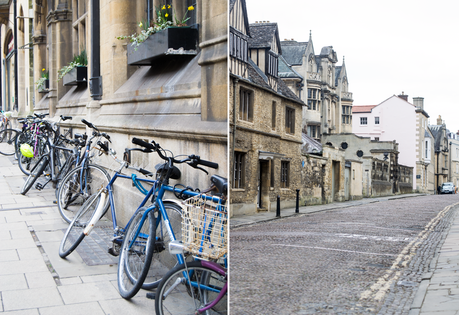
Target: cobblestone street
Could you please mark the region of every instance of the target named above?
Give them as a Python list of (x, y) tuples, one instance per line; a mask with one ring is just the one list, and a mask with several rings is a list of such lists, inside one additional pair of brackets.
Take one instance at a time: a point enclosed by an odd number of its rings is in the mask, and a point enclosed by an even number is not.
[(346, 208), (290, 217), (231, 229), (230, 238), (231, 265), (230, 274), (230, 314), (312, 314), (316, 313), (345, 314), (408, 314), (423, 277), (431, 271), (431, 263), (444, 241), (452, 220), (456, 216), (459, 195), (433, 195), (378, 202)]

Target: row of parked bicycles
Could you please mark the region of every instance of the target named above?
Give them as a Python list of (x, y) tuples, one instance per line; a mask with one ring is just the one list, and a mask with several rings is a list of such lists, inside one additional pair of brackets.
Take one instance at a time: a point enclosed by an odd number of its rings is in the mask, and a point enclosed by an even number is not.
[[(73, 135), (71, 127), (61, 133), (60, 122), (73, 119), (69, 116), (61, 116), (58, 122), (52, 122), (45, 119), (46, 114), (37, 114), (17, 120), (23, 125), (20, 129), (6, 128), (0, 131), (0, 154), (15, 156), (20, 169), (27, 176), (20, 194), (26, 194), (33, 188), (41, 190), (51, 182), (55, 190), (57, 206), (62, 217), (69, 225), (59, 246), (59, 255), (64, 259), (74, 251), (95, 228), (103, 222), (110, 222), (113, 229), (113, 244), (108, 250), (111, 255), (119, 256), (117, 279), (120, 296), (128, 300), (136, 295), (140, 289), (155, 290), (146, 295), (155, 300), (156, 314), (227, 314), (227, 245), (228, 215), (226, 207), (227, 191), (227, 179), (217, 175), (210, 176), (210, 186), (202, 191), (180, 183), (172, 185), (170, 179), (180, 182), (181, 172), (176, 165), (185, 164), (208, 174), (205, 168), (217, 169), (219, 164), (201, 159), (198, 155), (175, 155), (155, 142), (149, 142), (133, 137), (134, 148), (126, 148), (122, 159), (117, 158), (115, 151), (110, 148), (111, 137), (83, 118), (81, 121), (89, 132)], [(121, 212), (115, 205), (115, 181), (130, 181), (144, 197), (126, 224), (119, 224), (117, 217)], [(155, 153), (163, 161), (150, 170), (133, 165), (131, 155), (135, 151), (146, 154)], [(95, 156), (108, 155), (119, 167), (108, 168), (95, 162)], [(133, 174), (125, 174), (126, 170), (134, 170)]]

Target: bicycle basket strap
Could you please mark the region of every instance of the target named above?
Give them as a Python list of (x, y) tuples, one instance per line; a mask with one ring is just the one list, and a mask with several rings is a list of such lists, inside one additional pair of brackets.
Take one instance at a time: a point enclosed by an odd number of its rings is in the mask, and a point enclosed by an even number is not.
[(146, 196), (149, 191), (143, 187), (141, 183), (137, 180), (137, 178), (136, 174), (132, 174), (131, 176), (133, 183), (138, 190)]

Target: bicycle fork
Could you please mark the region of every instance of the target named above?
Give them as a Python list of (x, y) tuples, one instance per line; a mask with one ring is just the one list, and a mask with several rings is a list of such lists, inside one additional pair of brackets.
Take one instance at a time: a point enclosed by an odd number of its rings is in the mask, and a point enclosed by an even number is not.
[(108, 194), (108, 193), (107, 189), (103, 189), (98, 195), (100, 196), (99, 202), (97, 206), (97, 208), (83, 232), (85, 236), (88, 236), (95, 226), (95, 225), (100, 219), (104, 213), (105, 203), (106, 198)]

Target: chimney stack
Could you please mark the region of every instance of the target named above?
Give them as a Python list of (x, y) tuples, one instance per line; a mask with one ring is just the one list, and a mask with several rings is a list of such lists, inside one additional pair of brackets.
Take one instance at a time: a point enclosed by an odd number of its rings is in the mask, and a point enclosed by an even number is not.
[(424, 109), (424, 98), (422, 97), (413, 97), (413, 104), (414, 104), (416, 108), (418, 108), (422, 110)]
[(442, 125), (443, 123), (442, 118), (441, 120), (441, 115), (439, 115), (437, 119), (437, 125)]
[(402, 94), (400, 95), (398, 95), (398, 97), (406, 101), (408, 101), (408, 95), (405, 95), (403, 91), (402, 90)]

